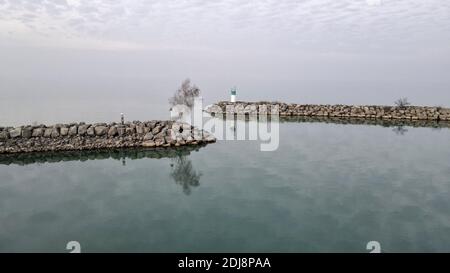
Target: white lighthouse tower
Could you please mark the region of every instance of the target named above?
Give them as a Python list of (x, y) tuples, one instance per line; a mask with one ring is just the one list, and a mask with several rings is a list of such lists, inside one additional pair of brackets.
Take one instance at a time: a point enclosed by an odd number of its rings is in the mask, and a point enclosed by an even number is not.
[(236, 103), (236, 87), (232, 87), (234, 88), (231, 88), (231, 92), (229, 93), (231, 93), (230, 102), (234, 103), (235, 101)]

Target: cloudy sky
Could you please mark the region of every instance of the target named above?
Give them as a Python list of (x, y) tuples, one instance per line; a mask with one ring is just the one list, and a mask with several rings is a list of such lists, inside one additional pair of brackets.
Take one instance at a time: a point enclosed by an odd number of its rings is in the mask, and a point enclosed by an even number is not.
[[(229, 87), (237, 85), (239, 98), (251, 100), (268, 99), (313, 103), (328, 103), (387, 104), (404, 95), (417, 104), (450, 105), (450, 0), (262, 0), (258, 1), (230, 0), (157, 0), (153, 1), (135, 0), (0, 0), (0, 94), (5, 104), (20, 99), (24, 103), (57, 98), (61, 103), (68, 97), (83, 100), (86, 94), (115, 97), (123, 101), (125, 92), (129, 97), (142, 99), (145, 93), (150, 100), (158, 105), (164, 103), (182, 79), (189, 77), (200, 86), (207, 101), (226, 98)], [(34, 98), (27, 101), (25, 94)]]

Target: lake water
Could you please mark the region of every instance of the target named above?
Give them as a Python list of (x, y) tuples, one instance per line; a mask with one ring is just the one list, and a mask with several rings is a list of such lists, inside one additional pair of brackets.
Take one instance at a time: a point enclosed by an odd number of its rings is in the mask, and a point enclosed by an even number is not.
[(80, 153), (60, 156), (50, 155), (18, 160), (0, 161), (0, 252), (65, 252), (66, 243), (73, 240), (80, 242), (83, 252), (355, 252), (368, 252), (365, 245), (370, 241), (379, 241), (384, 252), (420, 252), (450, 251), (450, 129), (441, 129), (305, 122), (281, 122), (280, 127), (280, 147), (274, 152), (261, 152), (258, 141), (220, 141), (192, 151), (172, 150), (158, 152), (131, 150), (108, 153)]

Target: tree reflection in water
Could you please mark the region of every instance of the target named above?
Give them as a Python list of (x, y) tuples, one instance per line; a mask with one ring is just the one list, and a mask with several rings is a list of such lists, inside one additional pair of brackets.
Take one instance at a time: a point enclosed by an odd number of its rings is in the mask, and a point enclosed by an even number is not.
[(400, 135), (405, 135), (406, 132), (408, 132), (408, 128), (407, 130), (404, 126), (398, 126), (394, 128), (393, 131), (395, 134)]
[(171, 176), (175, 181), (175, 182), (183, 187), (183, 192), (188, 196), (191, 192), (191, 188), (199, 185), (200, 178), (202, 174), (201, 172), (197, 172), (193, 167), (192, 163), (185, 155), (180, 155), (172, 159), (173, 164), (171, 164), (172, 169), (171, 172)]

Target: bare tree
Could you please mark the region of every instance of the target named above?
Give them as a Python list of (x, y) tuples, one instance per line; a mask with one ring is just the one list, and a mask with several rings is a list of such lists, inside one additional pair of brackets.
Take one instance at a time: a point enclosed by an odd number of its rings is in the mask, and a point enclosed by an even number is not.
[(405, 108), (405, 107), (410, 105), (410, 101), (409, 103), (408, 100), (405, 96), (405, 98), (401, 98), (395, 101), (394, 103), (395, 103), (397, 107), (404, 108)]
[(194, 104), (194, 99), (200, 95), (200, 89), (195, 85), (191, 85), (190, 79), (187, 79), (183, 81), (181, 86), (169, 100), (169, 102), (172, 107), (176, 105), (185, 105), (189, 107), (190, 108), (192, 108)]

